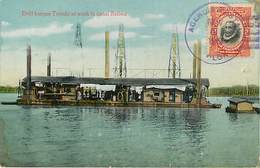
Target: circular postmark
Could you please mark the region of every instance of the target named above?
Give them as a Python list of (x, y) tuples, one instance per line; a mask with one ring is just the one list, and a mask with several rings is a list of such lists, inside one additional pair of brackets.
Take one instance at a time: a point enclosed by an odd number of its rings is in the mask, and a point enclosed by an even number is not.
[[(245, 20), (244, 16), (238, 15), (240, 14), (234, 10), (230, 5), (222, 2), (210, 2), (212, 3), (207, 3), (200, 6), (190, 14), (187, 20), (185, 28), (185, 32), (184, 36), (186, 45), (191, 54), (195, 57), (197, 57), (192, 49), (193, 42), (197, 39), (201, 39), (203, 45), (202, 50), (202, 55), (201, 60), (208, 64), (220, 64), (225, 63), (231, 60), (241, 53), (241, 51), (245, 45), (245, 41), (249, 41), (244, 37), (248, 37), (250, 32), (245, 28), (249, 24), (243, 20)], [(214, 5), (218, 7), (215, 10), (213, 7), (213, 13), (214, 14), (210, 13), (209, 7)], [(214, 16), (212, 18), (208, 17), (209, 14)], [(220, 50), (223, 53), (218, 54)]]

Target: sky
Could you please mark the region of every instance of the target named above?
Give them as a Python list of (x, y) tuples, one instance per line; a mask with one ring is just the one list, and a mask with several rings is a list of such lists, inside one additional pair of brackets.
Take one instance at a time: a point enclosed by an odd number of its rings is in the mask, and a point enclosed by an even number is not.
[[(7, 85), (16, 86), (19, 80), (25, 77), (26, 73), (26, 48), (29, 43), (32, 48), (32, 75), (45, 76), (46, 74), (47, 55), (51, 52), (52, 58), (52, 76), (81, 75), (83, 71), (85, 77), (104, 77), (104, 31), (110, 31), (110, 49), (111, 77), (113, 77), (112, 69), (114, 66), (114, 57), (117, 45), (118, 29), (119, 24), (124, 24), (125, 37), (126, 41), (126, 54), (128, 73), (128, 77), (167, 77), (167, 72), (172, 33), (178, 29), (179, 37), (180, 59), (183, 78), (190, 78), (192, 71), (192, 61), (193, 57), (184, 41), (185, 29), (186, 22), (191, 14), (200, 6), (208, 2), (204, 0), (166, 0), (162, 1), (156, 0), (106, 0), (35, 0), (0, 0), (1, 40), (0, 67), (0, 85)], [(217, 65), (202, 63), (202, 77), (209, 78), (211, 87), (253, 84), (258, 84), (258, 59), (260, 53), (257, 49), (250, 57), (233, 59), (225, 63)], [(198, 27), (198, 32), (193, 34), (187, 34), (190, 42), (200, 39), (204, 48), (202, 54), (205, 54), (207, 49), (206, 38), (206, 26), (202, 24)], [(83, 49), (79, 49), (74, 45), (75, 33), (75, 28), (77, 23), (82, 24), (82, 33)], [(243, 0), (226, 0), (225, 3), (247, 3)], [(109, 12), (119, 13), (124, 16), (103, 16)], [(78, 12), (85, 16), (77, 16)], [(155, 69), (153, 70), (142, 70), (144, 69)]]

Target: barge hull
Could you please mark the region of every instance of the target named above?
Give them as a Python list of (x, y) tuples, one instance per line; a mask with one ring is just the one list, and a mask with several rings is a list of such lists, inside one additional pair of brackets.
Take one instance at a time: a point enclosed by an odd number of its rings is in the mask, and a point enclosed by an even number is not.
[(110, 101), (65, 101), (57, 100), (33, 101), (26, 101), (18, 100), (16, 104), (19, 105), (39, 105), (58, 106), (60, 105), (65, 106), (105, 106), (124, 107), (140, 107), (138, 106), (145, 107), (164, 107), (183, 108), (219, 108), (222, 106), (219, 104), (199, 104), (201, 105), (190, 103), (175, 103), (155, 102), (130, 102), (124, 103), (126, 102)]

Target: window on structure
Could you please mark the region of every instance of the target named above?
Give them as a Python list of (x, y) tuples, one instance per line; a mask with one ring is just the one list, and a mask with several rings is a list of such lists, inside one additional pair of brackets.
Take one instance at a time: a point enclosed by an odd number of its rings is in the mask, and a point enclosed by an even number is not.
[(154, 96), (159, 96), (159, 92), (154, 92)]
[(66, 91), (68, 93), (72, 92), (71, 91), (71, 88), (67, 88)]

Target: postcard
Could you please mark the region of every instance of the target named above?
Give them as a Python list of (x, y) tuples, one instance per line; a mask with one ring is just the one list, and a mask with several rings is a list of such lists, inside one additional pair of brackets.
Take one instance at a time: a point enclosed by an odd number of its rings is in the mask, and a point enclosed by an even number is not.
[(260, 102), (259, 97), (260, 71), (260, 0), (221, 0), (217, 1), (203, 0), (148, 0), (54, 0), (0, 0), (0, 167), (256, 167), (260, 166), (259, 125)]

